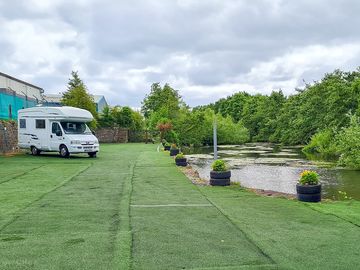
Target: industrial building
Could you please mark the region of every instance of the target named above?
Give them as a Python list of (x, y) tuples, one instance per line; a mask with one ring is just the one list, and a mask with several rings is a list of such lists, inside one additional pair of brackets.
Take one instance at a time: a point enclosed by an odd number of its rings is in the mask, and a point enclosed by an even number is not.
[(44, 92), (42, 88), (21, 80), (6, 74), (0, 72), (0, 119), (17, 119), (17, 110), (25, 108), (33, 107), (42, 101), (42, 96)]

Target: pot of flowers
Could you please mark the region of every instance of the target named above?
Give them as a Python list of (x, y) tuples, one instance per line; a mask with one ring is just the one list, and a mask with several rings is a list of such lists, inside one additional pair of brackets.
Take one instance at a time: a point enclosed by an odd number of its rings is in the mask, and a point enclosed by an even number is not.
[(183, 167), (187, 166), (187, 160), (184, 154), (182, 153), (178, 153), (180, 154), (177, 154), (175, 158), (175, 162), (177, 166), (183, 166)]
[(228, 169), (224, 161), (222, 160), (216, 160), (212, 163), (211, 168), (212, 166), (212, 171), (210, 171), (210, 185), (215, 186), (226, 186), (230, 185), (231, 171), (229, 170)]
[(321, 200), (321, 185), (319, 182), (319, 175), (314, 171), (304, 170), (301, 174), (299, 181), (296, 186), (297, 193), (297, 197), (299, 201), (308, 202), (320, 202)]
[(180, 152), (176, 145), (177, 144), (172, 144), (170, 148), (170, 156), (176, 156)]
[(165, 142), (164, 147), (164, 151), (170, 151), (171, 145), (167, 142)]

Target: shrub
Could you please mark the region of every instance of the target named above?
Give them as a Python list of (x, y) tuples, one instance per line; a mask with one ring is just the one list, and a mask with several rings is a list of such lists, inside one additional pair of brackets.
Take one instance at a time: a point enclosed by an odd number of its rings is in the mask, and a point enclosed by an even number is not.
[(215, 160), (212, 164), (211, 166), (214, 172), (215, 171), (227, 171), (228, 169), (224, 161), (222, 160)]
[(339, 165), (348, 167), (356, 169), (360, 169), (360, 124), (359, 118), (355, 116), (352, 116), (350, 126), (342, 129), (336, 137), (337, 149), (340, 154)]
[(300, 176), (299, 183), (302, 185), (317, 185), (319, 182), (319, 175), (314, 171), (313, 171), (306, 170), (301, 173), (301, 178)]
[(173, 142), (177, 144), (179, 144), (179, 140), (178, 135), (174, 130), (169, 130), (171, 131), (166, 132), (164, 136), (164, 138), (168, 141)]
[(335, 135), (335, 131), (330, 129), (326, 129), (324, 130), (319, 132), (312, 136), (310, 141), (308, 145), (305, 146), (302, 150), (303, 152), (308, 153), (318, 153), (322, 154), (326, 156), (332, 156), (336, 154), (335, 142), (334, 141)]
[(184, 159), (185, 157), (186, 156), (182, 153), (180, 153), (176, 155), (175, 159)]

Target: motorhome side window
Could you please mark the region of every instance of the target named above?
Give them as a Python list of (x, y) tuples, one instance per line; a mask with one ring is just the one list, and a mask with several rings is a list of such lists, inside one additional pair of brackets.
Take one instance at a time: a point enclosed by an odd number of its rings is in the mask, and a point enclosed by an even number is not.
[(38, 120), (37, 118), (36, 123), (36, 129), (45, 129), (45, 120)]
[(23, 128), (21, 129), (26, 128), (26, 119), (20, 119), (19, 125), (20, 123), (20, 128)]

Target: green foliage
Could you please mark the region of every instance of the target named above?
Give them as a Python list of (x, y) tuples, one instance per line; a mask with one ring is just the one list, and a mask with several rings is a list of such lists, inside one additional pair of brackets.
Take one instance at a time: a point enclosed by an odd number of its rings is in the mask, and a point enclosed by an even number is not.
[(229, 170), (228, 169), (226, 164), (223, 160), (219, 159), (217, 160), (216, 160), (212, 163), (211, 167), (213, 171), (218, 171), (220, 172)]
[(310, 143), (304, 147), (302, 151), (305, 153), (318, 153), (322, 154), (326, 156), (334, 156), (336, 153), (336, 147), (334, 137), (335, 139), (335, 131), (331, 129), (326, 129), (322, 131), (317, 133), (311, 137)]
[(301, 176), (299, 180), (299, 184), (304, 185), (317, 185), (319, 182), (319, 176), (316, 172), (307, 170), (306, 170), (301, 173)]
[(176, 155), (175, 159), (184, 159), (185, 157), (186, 156), (182, 153), (180, 153)]
[(100, 115), (98, 119), (99, 126), (104, 127), (121, 127), (128, 128), (131, 130), (139, 130), (143, 129), (144, 125), (144, 121), (142, 115), (138, 112), (133, 110), (129, 107), (125, 106), (125, 107), (116, 106), (111, 108), (107, 106)]
[(151, 115), (155, 112), (161, 112), (162, 117), (167, 117), (165, 118), (171, 119), (175, 118), (179, 110), (182, 103), (181, 98), (177, 90), (175, 90), (166, 84), (162, 88), (159, 83), (152, 84), (150, 94), (146, 96), (142, 103), (142, 107), (141, 110), (146, 118), (150, 118)]
[(339, 165), (357, 169), (360, 169), (360, 125), (358, 116), (352, 115), (350, 122), (350, 126), (342, 129), (336, 137), (337, 150), (340, 154)]
[(349, 120), (347, 116), (348, 112), (356, 113), (360, 117), (359, 101), (360, 103), (360, 69), (353, 72), (344, 72), (336, 70), (332, 73), (326, 75), (321, 81), (306, 85), (304, 89), (296, 89), (297, 93), (286, 98), (281, 90), (272, 92), (270, 96), (257, 94), (252, 96), (244, 92), (237, 93), (225, 99), (221, 99), (213, 104), (206, 106), (197, 107), (195, 111), (204, 111), (209, 108), (224, 116), (231, 116), (234, 121), (240, 121), (249, 130), (251, 141), (265, 141), (280, 142), (286, 144), (305, 144), (310, 141), (312, 136), (318, 132), (327, 129), (333, 129), (337, 130), (349, 124)]
[(249, 133), (247, 129), (248, 128), (245, 128), (241, 122), (235, 123), (230, 116), (223, 117), (219, 115), (217, 116), (218, 138), (218, 143), (221, 144), (240, 144), (244, 143), (249, 140)]
[[(63, 93), (61, 103), (65, 105), (84, 109), (89, 111), (97, 119), (96, 105), (92, 96), (88, 92), (87, 88), (83, 81), (79, 78), (78, 72), (72, 71), (71, 76), (72, 76), (69, 80), (68, 84), (67, 91)], [(97, 124), (95, 120), (90, 123), (91, 128), (95, 128)]]

